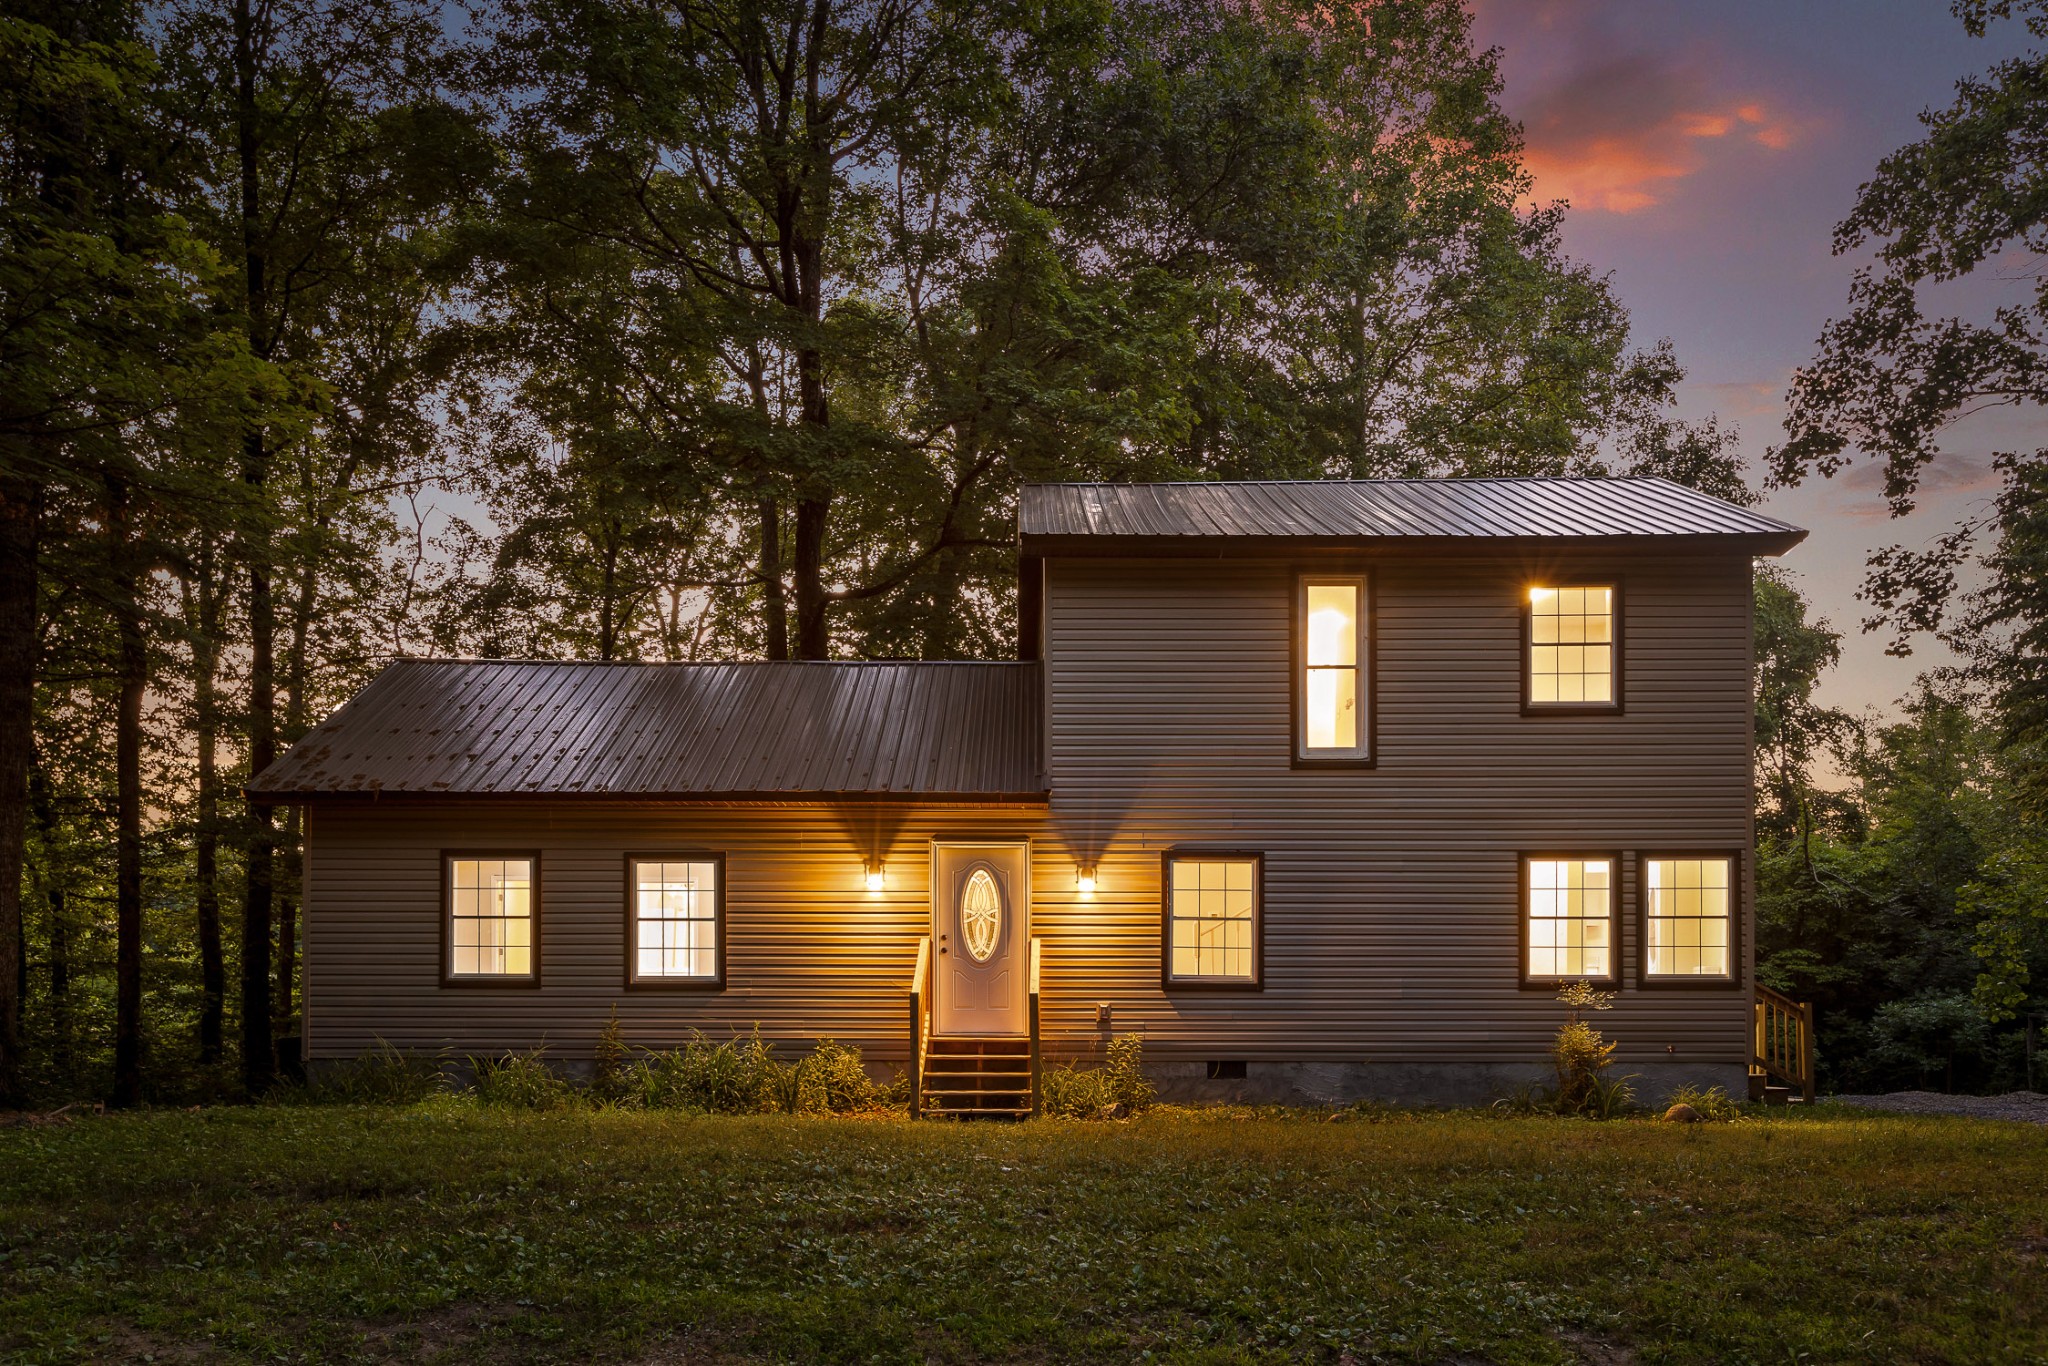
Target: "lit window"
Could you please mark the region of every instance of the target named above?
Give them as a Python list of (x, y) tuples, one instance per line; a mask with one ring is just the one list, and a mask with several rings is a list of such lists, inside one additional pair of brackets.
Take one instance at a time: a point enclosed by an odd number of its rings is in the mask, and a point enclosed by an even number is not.
[(1726, 857), (1650, 858), (1644, 860), (1645, 974), (1655, 978), (1732, 978), (1732, 904), (1733, 860)]
[(451, 979), (533, 979), (535, 966), (533, 897), (535, 861), (529, 857), (456, 857), (448, 859), (449, 915), (449, 947), (448, 974)]
[(1611, 707), (1617, 702), (1614, 588), (1610, 586), (1579, 586), (1575, 587), (1532, 587), (1529, 591), (1528, 618), (1528, 703), (1533, 706), (1562, 706)]
[(701, 857), (675, 860), (632, 859), (633, 908), (632, 980), (636, 982), (716, 982), (720, 977), (719, 946), (720, 924), (720, 860)]
[(1365, 580), (1361, 577), (1315, 577), (1304, 577), (1299, 583), (1297, 611), (1301, 630), (1301, 676), (1299, 680), (1297, 754), (1302, 758), (1363, 759), (1367, 752), (1365, 655)]
[(1174, 983), (1257, 984), (1260, 863), (1258, 855), (1171, 856), (1168, 860), (1168, 908), (1167, 979)]
[(1524, 860), (1526, 915), (1526, 976), (1531, 979), (1610, 979), (1614, 974), (1613, 860), (1602, 858), (1534, 858)]

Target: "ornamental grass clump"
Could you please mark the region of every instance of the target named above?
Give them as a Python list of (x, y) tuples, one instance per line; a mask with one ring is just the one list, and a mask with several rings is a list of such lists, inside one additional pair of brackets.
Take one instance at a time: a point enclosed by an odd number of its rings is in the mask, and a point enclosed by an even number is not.
[(577, 1104), (582, 1097), (576, 1088), (556, 1072), (547, 1060), (545, 1047), (526, 1052), (513, 1052), (497, 1057), (472, 1057), (469, 1061), (475, 1077), (474, 1092), (477, 1102), (487, 1107), (541, 1111), (564, 1109)]
[(1109, 1041), (1103, 1067), (1083, 1070), (1074, 1061), (1045, 1071), (1041, 1077), (1042, 1108), (1047, 1115), (1079, 1119), (1122, 1119), (1151, 1108), (1157, 1092), (1142, 1071), (1142, 1038), (1128, 1034)]
[(375, 1049), (359, 1059), (322, 1065), (303, 1085), (278, 1088), (266, 1098), (275, 1103), (410, 1105), (425, 1099), (443, 1087), (443, 1060), (440, 1055), (403, 1052), (380, 1038)]

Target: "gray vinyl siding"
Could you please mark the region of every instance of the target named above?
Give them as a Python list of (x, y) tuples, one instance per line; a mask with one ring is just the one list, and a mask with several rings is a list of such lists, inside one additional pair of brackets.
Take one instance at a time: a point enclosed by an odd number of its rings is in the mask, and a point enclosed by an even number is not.
[[(1377, 767), (1364, 771), (1291, 768), (1288, 629), (1294, 567), (1245, 561), (1051, 560), (1046, 607), (1050, 769), (1056, 826), (1075, 843), (1104, 851), (1103, 900), (1085, 957), (1105, 996), (1119, 1000), (1119, 1026), (1143, 1028), (1153, 1057), (1474, 1062), (1537, 1060), (1560, 1015), (1549, 991), (1519, 985), (1519, 854), (1524, 851), (1622, 851), (1620, 1002), (1601, 1022), (1635, 1060), (1747, 1061), (1747, 969), (1735, 988), (1638, 988), (1635, 851), (1687, 848), (1746, 850), (1751, 841), (1749, 563), (1745, 556), (1690, 560), (1594, 560), (1540, 565), (1417, 559), (1372, 565), (1376, 603)], [(1255, 848), (1265, 852), (1264, 990), (1239, 994), (1162, 992), (1158, 982), (1158, 849), (1178, 841)], [(1616, 717), (1521, 715), (1521, 601), (1527, 583), (1618, 578), (1625, 582), (1625, 713)]]
[[(1333, 772), (1290, 768), (1289, 565), (1245, 560), (1053, 560), (1046, 564), (1044, 622), (1050, 809), (619, 802), (589, 798), (313, 803), (307, 874), (306, 1041), (311, 1058), (354, 1057), (377, 1042), (466, 1053), (546, 1045), (564, 1057), (584, 1056), (615, 1005), (632, 1043), (671, 1047), (696, 1027), (718, 1036), (752, 1027), (793, 1042), (831, 1035), (888, 1060), (905, 1055), (906, 986), (928, 918), (929, 843), (935, 836), (1031, 838), (1034, 933), (1044, 941), (1045, 1034), (1053, 1057), (1099, 1046), (1098, 1005), (1111, 1006), (1113, 1032), (1142, 1031), (1155, 1061), (1527, 1062), (1539, 1059), (1560, 1014), (1547, 991), (1519, 987), (1518, 854), (1527, 850), (1747, 849), (1750, 843), (1749, 560), (1724, 557), (1544, 564), (1546, 577), (1625, 578), (1626, 714), (1524, 718), (1520, 709), (1523, 564), (1421, 559), (1375, 565), (1377, 767)], [(1263, 991), (1178, 993), (1161, 988), (1160, 853), (1176, 843), (1255, 848), (1266, 853)], [(701, 992), (625, 990), (625, 854), (689, 848), (726, 854), (726, 988)], [(541, 850), (541, 987), (445, 988), (439, 984), (442, 849)], [(1637, 986), (1636, 868), (1631, 855), (1620, 879), (1621, 1005), (1600, 1020), (1631, 1061), (1739, 1063), (1747, 1059), (1747, 962), (1738, 987), (1645, 990)], [(863, 863), (886, 853), (887, 890), (863, 890)], [(1084, 899), (1074, 887), (1077, 864), (1098, 865), (1098, 891)]]

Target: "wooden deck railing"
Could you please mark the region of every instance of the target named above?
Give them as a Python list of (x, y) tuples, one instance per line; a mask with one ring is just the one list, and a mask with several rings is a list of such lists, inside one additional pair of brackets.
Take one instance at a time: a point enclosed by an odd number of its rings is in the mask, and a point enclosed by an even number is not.
[(932, 939), (927, 936), (920, 938), (916, 964), (909, 988), (910, 1098), (910, 1113), (912, 1118), (919, 1118), (922, 1112), (924, 1063), (929, 1033), (930, 975)]
[(1800, 1089), (1804, 1100), (1810, 1103), (1816, 1098), (1813, 1062), (1813, 1013), (1811, 1004), (1798, 1002), (1760, 984), (1755, 987), (1753, 1071)]
[(1034, 936), (1030, 941), (1028, 1010), (1030, 1038), (1030, 1106), (1032, 1117), (1038, 1117), (1042, 1112), (1041, 1083), (1042, 1077), (1041, 1054), (1040, 1007), (1041, 970), (1041, 940)]

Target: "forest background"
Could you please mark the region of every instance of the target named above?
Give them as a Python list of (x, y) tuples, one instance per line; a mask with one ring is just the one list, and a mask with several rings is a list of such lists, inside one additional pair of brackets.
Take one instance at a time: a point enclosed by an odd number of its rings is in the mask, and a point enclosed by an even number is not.
[[(1734, 500), (1871, 461), (1903, 513), (1958, 417), (2048, 397), (2042, 289), (1982, 320), (1922, 315), (1930, 287), (2033, 251), (2042, 231), (2048, 63), (2030, 54), (1975, 77), (1867, 182), (1836, 243), (1873, 258), (1792, 389), (1783, 441), (1753, 470), (1721, 424), (1674, 417), (1675, 349), (1635, 338), (1609, 279), (1559, 246), (1566, 204), (1532, 205), (1520, 129), (1501, 112), (1497, 52), (1476, 50), (1459, 0), (1214, 5), (1203, 0), (664, 0), (491, 0), (461, 11), (402, 0), (16, 0), (0, 18), (5, 134), (0, 262), (0, 1108), (77, 1097), (184, 1103), (263, 1093), (293, 1055), (299, 963), (298, 814), (246, 804), (241, 784), (396, 655), (625, 659), (1005, 657), (1014, 647), (1014, 496), (1025, 481), (1655, 473)], [(2048, 1009), (2047, 673), (2048, 476), (2038, 450), (2003, 455), (1996, 505), (1929, 549), (1874, 553), (1864, 597), (1900, 646), (1937, 635), (1959, 653), (1887, 717), (1852, 717), (1815, 700), (1840, 639), (1776, 570), (1758, 569), (1759, 979), (1817, 1005), (1825, 1084), (2005, 1089), (2025, 1081), (2027, 1022)], [(2039, 4), (1958, 0), (1958, 22), (2048, 31)]]

